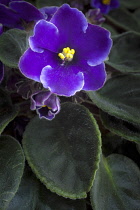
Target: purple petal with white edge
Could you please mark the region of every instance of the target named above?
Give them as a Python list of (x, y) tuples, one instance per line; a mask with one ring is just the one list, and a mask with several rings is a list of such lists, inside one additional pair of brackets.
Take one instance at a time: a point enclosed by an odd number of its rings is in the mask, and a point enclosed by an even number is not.
[[(79, 37), (76, 41), (75, 39), (75, 47), (76, 51), (75, 56), (79, 59), (83, 62), (84, 61), (88, 63), (90, 65), (95, 66), (101, 64), (107, 57), (110, 51), (112, 45), (112, 41), (110, 37), (110, 32), (100, 26), (94, 25), (89, 24), (89, 25), (84, 36)], [(77, 56), (76, 54), (77, 52)]]
[(4, 75), (4, 67), (2, 62), (0, 60), (0, 83), (3, 79)]
[(16, 13), (16, 12), (9, 8), (4, 5), (0, 4), (0, 23), (4, 24), (2, 25), (7, 27), (10, 28), (16, 28), (23, 29), (22, 24), (22, 22), (20, 18), (19, 14)]
[(84, 33), (88, 25), (87, 21), (83, 13), (78, 10), (79, 9), (73, 8), (69, 8), (71, 7), (67, 4), (63, 4), (57, 11), (54, 15), (50, 21), (51, 22), (58, 28), (60, 35), (60, 40), (59, 38), (60, 46), (60, 50), (62, 50), (62, 48), (67, 47), (73, 48), (73, 41), (78, 38), (81, 34), (82, 33)]
[(50, 20), (55, 13), (58, 9), (60, 7), (53, 6), (49, 6), (51, 7), (44, 7), (39, 9), (40, 11), (43, 15), (45, 19), (45, 20), (50, 21)]
[(28, 22), (29, 21), (36, 21), (42, 19), (44, 19), (44, 17), (42, 13), (34, 6), (31, 4), (27, 2), (21, 1), (17, 2), (19, 1), (14, 1), (9, 4), (10, 8), (17, 12), (20, 16), (20, 18), (21, 18), (26, 21)]
[(50, 109), (49, 111), (48, 107), (40, 107), (42, 108), (38, 108), (36, 111), (39, 116), (40, 120), (42, 118), (48, 119), (46, 120), (51, 120), (55, 117), (55, 113), (53, 113)]
[(37, 108), (35, 107), (39, 107), (45, 105), (46, 105), (45, 102), (49, 97), (51, 94), (51, 92), (49, 91), (39, 91), (31, 95), (31, 108), (30, 106), (31, 110), (35, 110)]
[(58, 97), (54, 94), (53, 94), (48, 90), (44, 90), (42, 91), (38, 91), (31, 96), (31, 110), (35, 110), (36, 108), (37, 114), (38, 112), (40, 118), (50, 119), (48, 120), (50, 120), (54, 118), (56, 114), (58, 114), (60, 110), (60, 101)]
[(84, 77), (82, 72), (77, 73), (74, 73), (80, 70), (76, 68), (78, 67), (72, 66), (71, 65), (65, 66), (60, 65), (56, 68), (51, 68), (53, 67), (49, 66), (44, 67), (41, 73), (40, 79), (44, 87), (49, 89), (52, 93), (63, 96), (70, 96), (74, 95), (77, 91), (79, 91), (83, 88), (84, 82)]
[(40, 75), (42, 70), (45, 66), (50, 65), (53, 67), (57, 66), (58, 65), (56, 57), (58, 57), (57, 54), (51, 52), (46, 50), (42, 53), (38, 53), (34, 52), (29, 48), (21, 57), (19, 63), (19, 68), (22, 74), (28, 78), (29, 78), (38, 82), (40, 82)]
[(30, 46), (33, 51), (41, 53), (42, 52), (46, 49), (50, 50), (54, 52), (58, 52), (58, 48), (60, 43), (59, 43), (58, 39), (59, 33), (57, 27), (53, 24), (44, 20), (41, 20), (37, 22), (34, 29), (34, 36), (33, 36), (29, 38), (29, 42)]
[(95, 66), (88, 66), (90, 65), (85, 66), (85, 71), (83, 71), (84, 75), (84, 80), (85, 84), (84, 85), (83, 90), (92, 91), (94, 91), (100, 89), (104, 84), (106, 80), (106, 75), (105, 66), (103, 62), (102, 64)]
[(51, 111), (56, 114), (60, 111), (60, 101), (58, 97), (54, 94), (51, 94), (49, 98), (48, 96), (48, 99), (44, 101), (44, 105), (45, 105), (50, 108), (51, 108)]

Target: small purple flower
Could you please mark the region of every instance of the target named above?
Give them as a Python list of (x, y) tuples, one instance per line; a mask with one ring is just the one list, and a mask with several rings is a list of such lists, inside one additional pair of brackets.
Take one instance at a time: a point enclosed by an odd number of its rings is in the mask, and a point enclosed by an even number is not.
[(9, 28), (16, 28), (23, 29), (23, 20), (27, 23), (31, 21), (37, 21), (44, 18), (43, 14), (35, 7), (31, 4), (27, 2), (20, 0), (9, 0), (3, 1), (5, 0), (0, 0), (0, 23), (1, 23), (5, 26)]
[(52, 6), (50, 7), (44, 7), (39, 9), (40, 11), (43, 15), (45, 19), (45, 20), (50, 21), (50, 20), (55, 13), (58, 9), (60, 7)]
[(118, 8), (120, 5), (119, 0), (91, 0), (91, 6), (95, 7), (96, 8), (100, 8), (101, 12), (101, 13), (106, 14), (107, 14), (110, 10)]
[(31, 96), (31, 110), (36, 110), (39, 115), (40, 118), (44, 118), (50, 120), (52, 120), (55, 116), (55, 115), (59, 113), (60, 109), (60, 103), (59, 99), (56, 95), (51, 93), (50, 91), (45, 90), (43, 91), (39, 91), (35, 93)]
[(88, 10), (88, 12), (86, 14), (87, 19), (88, 19), (91, 24), (99, 25), (105, 21), (105, 19), (102, 14), (99, 8), (97, 9), (92, 9)]
[(88, 23), (83, 13), (74, 8), (70, 8), (66, 3), (59, 8), (50, 21), (41, 20), (36, 23), (34, 30), (34, 35), (30, 37), (29, 42), (30, 48), (24, 53), (19, 62), (19, 67), (22, 73), (27, 77), (43, 84), (44, 88), (48, 88), (51, 92), (57, 94), (57, 95), (70, 96), (74, 95), (77, 91), (84, 90), (96, 90), (102, 87), (106, 79), (105, 67), (103, 62), (107, 57), (109, 53), (112, 44), (112, 40), (110, 38), (110, 32), (101, 27), (89, 24)]

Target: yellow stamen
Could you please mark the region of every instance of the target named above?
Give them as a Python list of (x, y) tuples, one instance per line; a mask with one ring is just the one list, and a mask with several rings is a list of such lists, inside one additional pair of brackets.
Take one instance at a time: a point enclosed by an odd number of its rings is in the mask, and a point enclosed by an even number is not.
[(43, 105), (42, 107), (47, 107), (47, 105)]
[(73, 49), (71, 49), (68, 47), (65, 48), (64, 47), (62, 53), (59, 53), (58, 55), (62, 60), (71, 61), (73, 59), (75, 52), (75, 50)]
[(65, 58), (65, 57), (63, 53), (59, 53), (58, 55), (63, 61)]
[(41, 107), (48, 107), (46, 108), (51, 109), (51, 107), (46, 106), (48, 105), (44, 105)]
[(102, 0), (102, 3), (106, 5), (109, 5), (111, 1), (112, 0)]

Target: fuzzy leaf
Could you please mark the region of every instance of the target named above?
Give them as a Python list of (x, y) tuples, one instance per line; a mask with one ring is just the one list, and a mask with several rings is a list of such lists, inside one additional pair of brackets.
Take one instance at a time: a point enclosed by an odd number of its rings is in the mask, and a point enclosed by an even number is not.
[(137, 143), (140, 143), (140, 124), (136, 124), (125, 121), (110, 115), (109, 114), (102, 111), (101, 110), (100, 114), (103, 125), (109, 130), (114, 133), (128, 140), (133, 141)]
[(62, 105), (61, 112), (57, 115), (55, 119), (51, 121), (49, 121), (35, 117), (27, 126), (24, 134), (23, 143), (25, 154), (29, 164), (36, 175), (46, 186), (47, 188), (56, 193), (65, 197), (71, 198), (73, 199), (86, 197), (87, 193), (91, 188), (95, 173), (97, 169), (99, 160), (100, 150), (100, 133), (97, 125), (95, 120), (88, 110), (85, 108), (83, 106), (71, 103), (66, 103)]
[(135, 17), (132, 13), (127, 10), (123, 8), (120, 8), (110, 11), (108, 15), (107, 14), (107, 19), (108, 19), (114, 24), (119, 27), (128, 31), (130, 30), (133, 31), (140, 32), (140, 26), (139, 19), (135, 18)]
[(140, 72), (140, 34), (132, 32), (127, 32), (113, 37), (113, 43), (114, 43), (109, 56), (109, 60), (105, 62), (107, 63), (107, 64), (120, 71), (125, 73), (130, 72)]
[(19, 59), (24, 52), (28, 47), (28, 42), (27, 40), (28, 34), (24, 31), (17, 29), (11, 29), (4, 33), (0, 36), (0, 60), (6, 65), (10, 67), (17, 68), (18, 66)]
[(126, 121), (133, 123), (139, 124), (140, 122), (140, 99), (139, 101), (140, 95), (140, 73), (135, 73), (137, 74), (131, 74), (129, 75), (125, 74), (117, 76), (112, 78), (107, 81), (103, 88), (98, 91), (91, 91), (87, 92), (87, 93), (93, 102), (100, 108), (104, 111), (111, 115)]
[(28, 169), (26, 169), (17, 193), (10, 203), (10, 204), (7, 210), (32, 210), (36, 209), (41, 210), (72, 210), (70, 209), (77, 210), (86, 210), (86, 204), (84, 200), (78, 200), (74, 201), (69, 199), (66, 199), (57, 195), (46, 189), (44, 185), (43, 184), (39, 182), (39, 180), (35, 178), (34, 174)]
[(100, 167), (96, 174), (95, 180), (93, 186), (91, 190), (91, 199), (92, 205), (94, 210), (107, 210), (111, 209), (118, 210), (127, 210), (129, 209), (134, 210), (139, 209), (140, 205), (140, 171), (136, 164), (130, 159), (122, 155), (114, 154), (109, 156), (105, 159), (104, 157), (100, 163)]
[(7, 207), (9, 203), (14, 196), (17, 191), (23, 174), (24, 166), (24, 157), (22, 149), (19, 143), (13, 138), (9, 136), (0, 136), (0, 208), (1, 210), (5, 210)]

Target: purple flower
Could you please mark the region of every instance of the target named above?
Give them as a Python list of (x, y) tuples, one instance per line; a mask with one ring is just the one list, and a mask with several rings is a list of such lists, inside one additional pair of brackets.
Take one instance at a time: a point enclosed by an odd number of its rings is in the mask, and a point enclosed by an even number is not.
[(58, 7), (54, 6), (50, 6), (52, 7), (44, 7), (39, 9), (40, 11), (43, 15), (45, 19), (45, 20), (50, 21), (50, 20), (55, 13), (58, 9)]
[(0, 0), (0, 23), (1, 23), (5, 26), (9, 28), (16, 28), (23, 29), (23, 20), (27, 23), (31, 21), (37, 21), (44, 18), (43, 14), (35, 7), (31, 4), (27, 2), (20, 0), (14, 1), (16, 0), (9, 0), (3, 1), (5, 0)]
[(99, 8), (97, 9), (90, 9), (86, 14), (86, 16), (90, 23), (97, 25), (99, 25), (105, 21), (105, 19), (102, 14)]
[(35, 93), (31, 96), (31, 110), (36, 110), (39, 115), (40, 118), (45, 118), (49, 120), (52, 120), (55, 116), (55, 115), (59, 113), (60, 109), (60, 103), (59, 99), (56, 95), (51, 93), (50, 91), (45, 90), (43, 91), (39, 91)]
[(91, 6), (95, 7), (96, 8), (100, 8), (101, 12), (101, 13), (106, 14), (111, 10), (114, 9), (118, 8), (120, 6), (119, 1), (120, 0), (91, 0)]
[(22, 73), (27, 77), (43, 84), (44, 88), (48, 88), (51, 92), (57, 94), (57, 95), (70, 96), (74, 95), (77, 91), (84, 90), (96, 90), (102, 87), (105, 81), (106, 77), (105, 67), (103, 61), (107, 58), (112, 44), (112, 40), (110, 38), (110, 32), (98, 26), (88, 24), (86, 19), (83, 13), (74, 8), (70, 8), (68, 4), (63, 4), (57, 11), (49, 22), (42, 20), (38, 21), (34, 29), (34, 35), (30, 37), (29, 42), (30, 48), (24, 53), (19, 62), (19, 67)]

